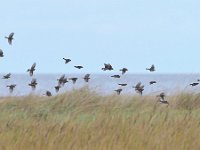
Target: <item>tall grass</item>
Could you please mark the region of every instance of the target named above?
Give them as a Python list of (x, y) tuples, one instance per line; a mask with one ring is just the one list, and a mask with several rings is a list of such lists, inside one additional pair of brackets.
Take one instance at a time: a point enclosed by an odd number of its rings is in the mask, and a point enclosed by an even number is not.
[(170, 104), (166, 105), (159, 104), (155, 96), (120, 96), (116, 95), (104, 96), (99, 95), (86, 89), (80, 89), (67, 93), (52, 97), (43, 97), (35, 95), (31, 95), (23, 97), (11, 97), (1, 98), (0, 103), (0, 149), (5, 150), (52, 150), (140, 150), (190, 150), (200, 150), (200, 94), (187, 94), (181, 93), (167, 97)]

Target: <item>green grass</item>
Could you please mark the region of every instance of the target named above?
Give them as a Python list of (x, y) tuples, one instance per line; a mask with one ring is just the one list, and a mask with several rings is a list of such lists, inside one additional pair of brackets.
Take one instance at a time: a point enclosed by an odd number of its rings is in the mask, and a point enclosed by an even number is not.
[(147, 150), (186, 150), (190, 149), (195, 150), (200, 150), (200, 94), (194, 94), (180, 93), (167, 97), (170, 105), (161, 105), (157, 100), (155, 96), (119, 96), (115, 95), (103, 96), (97, 94), (86, 89), (75, 90), (61, 95), (53, 97), (44, 97), (33, 95), (22, 97), (9, 97), (1, 98), (0, 103), (0, 149), (5, 150), (36, 150), (56, 150), (80, 150)]

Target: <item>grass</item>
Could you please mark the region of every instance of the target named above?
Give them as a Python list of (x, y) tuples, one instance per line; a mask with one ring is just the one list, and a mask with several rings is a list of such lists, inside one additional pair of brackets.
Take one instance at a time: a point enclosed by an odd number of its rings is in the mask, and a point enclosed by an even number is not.
[(163, 105), (157, 102), (156, 96), (116, 96), (118, 95), (102, 96), (86, 89), (79, 89), (67, 93), (52, 97), (43, 97), (35, 95), (31, 95), (23, 97), (9, 97), (1, 98), (0, 103), (0, 149), (5, 150), (56, 150), (54, 149), (63, 150), (145, 150), (186, 150), (190, 149), (195, 150), (200, 150), (200, 94), (194, 94), (180, 93), (166, 97), (171, 105)]

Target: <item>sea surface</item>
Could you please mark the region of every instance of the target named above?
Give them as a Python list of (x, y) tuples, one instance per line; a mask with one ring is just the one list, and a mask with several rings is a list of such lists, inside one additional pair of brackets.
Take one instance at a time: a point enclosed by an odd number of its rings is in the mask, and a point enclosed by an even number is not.
[[(200, 78), (200, 74), (126, 74), (122, 76), (118, 79), (119, 78), (113, 78), (109, 77), (114, 74), (91, 74), (91, 78), (87, 84), (83, 79), (84, 74), (67, 74), (65, 75), (67, 78), (74, 77), (79, 77), (75, 85), (70, 81), (66, 83), (64, 87), (62, 87), (58, 93), (63, 93), (63, 92), (81, 88), (86, 86), (90, 89), (104, 95), (111, 94), (115, 94), (115, 90), (121, 87), (117, 84), (121, 83), (125, 83), (129, 84), (125, 87), (122, 87), (123, 90), (121, 94), (128, 94), (132, 95), (137, 94), (132, 87), (136, 85), (139, 81), (145, 86), (144, 88), (143, 95), (154, 94), (159, 94), (160, 92), (164, 92), (167, 94), (173, 94), (179, 92), (200, 92), (200, 85), (194, 86), (196, 87), (192, 87), (188, 84), (195, 82)], [(47, 90), (51, 91), (53, 95), (57, 94), (54, 88), (57, 84), (57, 79), (63, 74), (37, 74), (31, 77), (27, 74), (12, 74), (10, 79), (2, 79), (3, 74), (0, 74), (0, 96), (10, 96), (8, 95), (18, 96), (32, 94), (39, 94), (43, 95)], [(38, 85), (34, 91), (32, 91), (31, 87), (27, 85), (31, 82), (32, 78), (37, 78)], [(10, 93), (8, 88), (6, 86), (11, 84), (15, 84), (17, 85), (13, 92), (14, 93)], [(149, 86), (149, 82), (153, 80), (157, 81), (157, 83)]]

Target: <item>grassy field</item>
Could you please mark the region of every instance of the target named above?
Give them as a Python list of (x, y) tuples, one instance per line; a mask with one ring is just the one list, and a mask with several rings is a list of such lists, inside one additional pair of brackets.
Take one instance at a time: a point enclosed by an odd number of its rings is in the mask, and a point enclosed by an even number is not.
[(158, 102), (155, 96), (120, 96), (116, 95), (104, 96), (99, 95), (86, 89), (81, 89), (53, 97), (45, 97), (32, 95), (24, 97), (11, 97), (1, 98), (0, 103), (0, 149), (3, 150), (200, 150), (200, 94), (193, 94), (180, 93), (172, 96), (168, 96), (169, 105), (163, 105)]

